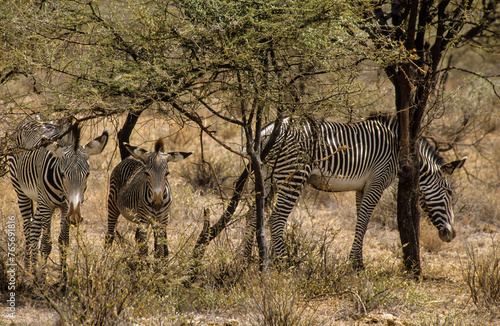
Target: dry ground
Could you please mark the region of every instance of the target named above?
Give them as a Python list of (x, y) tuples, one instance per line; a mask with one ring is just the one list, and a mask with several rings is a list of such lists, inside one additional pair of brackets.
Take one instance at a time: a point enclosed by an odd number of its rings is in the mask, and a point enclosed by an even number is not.
[[(287, 240), (296, 254), (296, 266), (280, 272), (273, 270), (267, 281), (262, 281), (252, 265), (249, 272), (244, 272), (233, 263), (240, 254), (240, 244), (244, 229), (243, 217), (239, 217), (209, 248), (202, 265), (200, 279), (188, 288), (181, 284), (194, 242), (203, 224), (202, 208), (210, 207), (212, 224), (220, 215), (223, 205), (219, 192), (194, 185), (185, 176), (197, 171), (201, 157), (196, 129), (178, 132), (176, 125), (169, 125), (154, 117), (142, 117), (132, 143), (151, 149), (153, 140), (160, 136), (167, 137), (167, 148), (174, 150), (193, 150), (196, 154), (182, 162), (171, 164), (171, 182), (174, 193), (172, 218), (168, 229), (171, 254), (166, 275), (149, 283), (154, 289), (132, 289), (130, 293), (138, 299), (126, 301), (120, 316), (115, 310), (114, 323), (139, 325), (260, 325), (274, 320), (276, 325), (360, 325), (370, 324), (391, 325), (500, 325), (499, 303), (490, 303), (484, 296), (474, 303), (466, 274), (474, 264), (486, 259), (498, 249), (500, 194), (498, 176), (491, 165), (499, 160), (499, 131), (488, 136), (492, 154), (485, 160), (462, 146), (455, 154), (447, 154), (449, 159), (469, 155), (465, 170), (459, 171), (454, 177), (457, 238), (449, 244), (439, 241), (436, 230), (423, 218), (421, 234), (423, 276), (419, 282), (409, 278), (401, 270), (401, 247), (395, 221), (394, 190), (388, 189), (374, 215), (365, 238), (364, 254), (366, 270), (358, 274), (348, 271), (345, 261), (351, 245), (355, 221), (354, 193), (327, 194), (308, 189), (289, 219)], [(106, 126), (111, 132), (111, 140), (102, 156), (90, 158), (92, 169), (85, 202), (83, 206), (84, 221), (78, 229), (72, 227), (70, 267), (76, 281), (81, 269), (93, 275), (95, 283), (118, 271), (112, 266), (123, 257), (133, 257), (135, 226), (120, 217), (118, 230), (123, 239), (115, 243), (108, 268), (103, 245), (107, 225), (106, 202), (110, 171), (118, 162), (115, 130), (121, 121), (108, 120), (87, 129), (86, 139), (99, 135)], [(17, 294), (16, 318), (6, 317), (6, 296), (0, 303), (0, 324), (37, 325), (58, 325), (61, 319), (53, 307), (70, 317), (94, 304), (82, 304), (82, 297), (92, 297), (97, 304), (114, 305), (116, 299), (103, 290), (91, 287), (95, 292), (70, 293), (71, 302), (46, 289), (56, 306), (34, 300), (21, 288)], [(229, 187), (240, 172), (242, 163), (213, 143), (206, 142), (204, 155), (218, 173), (226, 195), (231, 193)], [(14, 193), (8, 177), (0, 179), (2, 191), (0, 198), (1, 229), (5, 227), (8, 216), (17, 216), (18, 255), (22, 255), (21, 220)], [(54, 217), (52, 234), (54, 245), (49, 261), (49, 284), (55, 283), (58, 277), (59, 251), (57, 247), (59, 217)], [(238, 134), (227, 127), (221, 125), (217, 130), (228, 140), (238, 142)], [(26, 279), (19, 271), (19, 284)], [(482, 184), (477, 179), (490, 181)], [(244, 208), (237, 215), (244, 215)], [(92, 317), (90, 309), (86, 316)], [(119, 286), (131, 285), (125, 282)]]

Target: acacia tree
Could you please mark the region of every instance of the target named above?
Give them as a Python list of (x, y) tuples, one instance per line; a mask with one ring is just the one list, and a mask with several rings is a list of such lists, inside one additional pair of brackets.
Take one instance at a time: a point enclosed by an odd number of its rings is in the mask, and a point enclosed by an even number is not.
[[(22, 82), (29, 85), (27, 93), (38, 98), (35, 106), (19, 101), (20, 95), (8, 96), (13, 90), (1, 91), (6, 113), (49, 113), (53, 115), (70, 115), (83, 119), (127, 113), (128, 118), (119, 133), (120, 143), (127, 140), (143, 110), (155, 110), (176, 121), (190, 119), (222, 146), (238, 155), (242, 152), (217, 138), (214, 127), (208, 127), (207, 118), (239, 126), (244, 134), (249, 161), (248, 167), (235, 184), (235, 192), (222, 217), (200, 237), (198, 254), (202, 254), (204, 245), (224, 228), (235, 209), (251, 168), (256, 179), (261, 255), (265, 259), (262, 199), (261, 164), (266, 151), (260, 144), (260, 129), (265, 122), (279, 121), (284, 114), (304, 115), (322, 107), (332, 108), (344, 97), (346, 82), (326, 83), (334, 71), (341, 77), (343, 69), (366, 59), (380, 62), (396, 89), (396, 108), (401, 120), (402, 177), (399, 202), (411, 203), (407, 210), (401, 204), (398, 215), (407, 268), (419, 271), (416, 199), (417, 162), (413, 140), (419, 135), (421, 121), (440, 76), (439, 66), (447, 49), (487, 32), (499, 14), (494, 1), (419, 1), (335, 2), (322, 0), (220, 1), (210, 0), (98, 1), (31, 1), (11, 0), (5, 2), (0, 10), (0, 30), (2, 58), (0, 62), (0, 82), (4, 87)], [(373, 47), (365, 48), (369, 38)]]
[(449, 0), (399, 0), (395, 1), (375, 1), (364, 8), (364, 17), (368, 20), (361, 27), (369, 36), (374, 47), (385, 52), (393, 48), (396, 57), (382, 62), (382, 66), (387, 76), (394, 86), (395, 92), (395, 106), (399, 122), (400, 169), (397, 205), (397, 219), (403, 250), (405, 269), (417, 276), (421, 273), (419, 253), (419, 222), (418, 197), (419, 163), (417, 147), (417, 140), (421, 135), (421, 127), (424, 118), (434, 106), (429, 105), (439, 86), (443, 86), (447, 72), (454, 67), (442, 67), (444, 57), (449, 49), (474, 42), (487, 46), (496, 45), (490, 41), (500, 36), (499, 5), (497, 1)]
[[(60, 2), (11, 0), (6, 4), (0, 24), (3, 52), (9, 55), (0, 65), (1, 81), (4, 85), (23, 78), (31, 83), (32, 88), (42, 95), (48, 111), (75, 116), (80, 119), (127, 113), (128, 117), (119, 133), (119, 144), (128, 140), (140, 114), (147, 109), (155, 110), (172, 119), (189, 119), (222, 146), (240, 156), (241, 149), (232, 147), (217, 138), (214, 128), (207, 125), (207, 118), (223, 123), (230, 123), (240, 127), (244, 136), (249, 160), (248, 167), (238, 180), (233, 198), (222, 218), (201, 237), (199, 243), (202, 247), (224, 228), (236, 208), (241, 191), (251, 170), (255, 179), (258, 226), (258, 240), (263, 267), (267, 267), (264, 234), (263, 186), (262, 163), (267, 150), (261, 143), (260, 130), (267, 122), (274, 121), (278, 126), (284, 114), (306, 115), (321, 106), (332, 107), (348, 86), (340, 82), (328, 83), (332, 76), (321, 80), (321, 87), (303, 86), (315, 77), (355, 64), (359, 57), (353, 44), (341, 47), (331, 46), (331, 40), (344, 33), (342, 22), (354, 20), (351, 6), (324, 0), (218, 1), (209, 0), (141, 1), (64, 1)], [(122, 158), (127, 156), (127, 151), (121, 151)], [(17, 101), (17, 110), (24, 109)], [(267, 147), (272, 145), (272, 136)]]

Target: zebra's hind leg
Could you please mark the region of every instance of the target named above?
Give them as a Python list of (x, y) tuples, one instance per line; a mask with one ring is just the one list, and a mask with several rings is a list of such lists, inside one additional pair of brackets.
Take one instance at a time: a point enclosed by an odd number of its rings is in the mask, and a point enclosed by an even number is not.
[(138, 224), (135, 237), (139, 250), (139, 255), (143, 257), (146, 257), (148, 253), (147, 238), (147, 227), (149, 227), (142, 224)]
[(50, 220), (46, 227), (44, 224), (41, 242), (41, 258), (40, 275), (38, 280), (39, 284), (44, 284), (46, 280), (47, 270), (47, 261), (52, 249), (51, 229)]
[(166, 226), (160, 225), (154, 227), (155, 249), (155, 258), (165, 258), (168, 256), (169, 252), (167, 242), (167, 233), (165, 227)]
[(110, 248), (113, 242), (115, 235), (115, 231), (118, 220), (120, 213), (116, 206), (116, 201), (114, 197), (111, 193), (111, 190), (110, 193), (110, 197), (108, 200), (108, 229), (107, 233), (105, 237), (105, 248), (108, 249)]
[[(50, 226), (50, 210), (43, 203), (39, 202), (37, 206), (34, 218), (31, 224), (30, 236), (31, 258), (31, 264), (36, 283), (42, 286), (45, 282), (45, 276), (46, 260), (51, 251)], [(39, 265), (39, 243), (42, 232), (43, 234), (41, 243), (42, 259), (41, 267)], [(48, 221), (47, 223), (45, 216), (49, 215)]]
[(25, 268), (28, 272), (31, 270), (31, 253), (30, 238), (31, 228), (33, 217), (33, 201), (28, 197), (21, 193), (18, 193), (18, 203), (23, 219), (23, 229), (25, 240), (25, 254), (24, 258)]
[(373, 211), (381, 196), (383, 191), (385, 188), (378, 186), (366, 186), (364, 192), (358, 190), (356, 194), (357, 218), (355, 230), (355, 235), (352, 247), (349, 256), (352, 266), (356, 270), (363, 270), (364, 266), (362, 254), (364, 237), (366, 232), (369, 220)]
[[(243, 243), (243, 250), (242, 261), (244, 265), (250, 265), (252, 261), (252, 256), (253, 248), (256, 242), (256, 226), (257, 222), (256, 215), (256, 206), (254, 203), (249, 209), (245, 215), (246, 223), (246, 228)], [(271, 211), (277, 190), (276, 184), (273, 180), (270, 185), (266, 183), (265, 193), (266, 191), (265, 203), (265, 207), (266, 211)]]

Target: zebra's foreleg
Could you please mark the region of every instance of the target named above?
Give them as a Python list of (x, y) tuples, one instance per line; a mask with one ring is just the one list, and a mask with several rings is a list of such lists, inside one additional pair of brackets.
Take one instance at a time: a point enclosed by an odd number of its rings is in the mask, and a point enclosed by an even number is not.
[(167, 242), (167, 234), (166, 229), (164, 225), (158, 225), (154, 227), (155, 249), (155, 258), (166, 258), (169, 254)]
[(273, 212), (271, 216), (271, 231), (272, 253), (272, 257), (282, 259), (285, 255), (285, 246), (283, 238), (284, 231), (287, 219), (299, 198), (302, 187), (302, 185), (299, 187), (281, 188), (279, 189), (277, 201)]
[(117, 225), (118, 218), (120, 214), (118, 210), (115, 206), (112, 200), (108, 200), (108, 229), (107, 233), (105, 237), (105, 248), (108, 249), (110, 248), (113, 242), (115, 235), (116, 223)]
[(138, 224), (135, 237), (139, 250), (139, 255), (144, 257), (147, 256), (148, 252), (147, 239), (147, 230), (148, 226), (143, 224)]
[(58, 240), (61, 256), (61, 283), (63, 287), (63, 292), (65, 291), (67, 282), (67, 257), (69, 249), (69, 232), (70, 226), (66, 218), (67, 211), (67, 207), (63, 207), (61, 214), (61, 229), (60, 234)]
[[(30, 243), (31, 231), (31, 226), (33, 218), (33, 202), (22, 190), (20, 186), (19, 182), (15, 168), (11, 166), (10, 168), (12, 184), (14, 188), (17, 195), (18, 201), (18, 206), (20, 210), (23, 221), (23, 232), (25, 240), (25, 254), (24, 259), (25, 267), (27, 271), (31, 271), (31, 247)], [(10, 163), (12, 163), (10, 159)]]
[(255, 241), (256, 224), (255, 207), (251, 207), (249, 210), (247, 220), (246, 233), (245, 231), (243, 250), (243, 261), (246, 265), (250, 264), (253, 248)]

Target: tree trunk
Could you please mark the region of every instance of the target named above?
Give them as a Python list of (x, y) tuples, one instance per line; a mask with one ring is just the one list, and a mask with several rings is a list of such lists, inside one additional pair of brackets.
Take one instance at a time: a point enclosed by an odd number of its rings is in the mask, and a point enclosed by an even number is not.
[[(419, 177), (418, 160), (414, 158), (418, 156), (414, 139), (406, 143), (402, 138), (400, 141), (400, 167), (397, 202), (397, 219), (399, 232), (403, 250), (403, 262), (406, 271), (417, 277), (421, 274), (419, 239), (419, 225), (420, 217), (418, 207), (419, 203), (418, 198), (418, 185)], [(403, 116), (408, 114), (408, 110), (400, 114), (400, 125), (405, 120)], [(408, 126), (400, 128), (400, 132), (404, 135), (406, 128), (406, 134), (409, 135)]]
[[(232, 217), (238, 206), (240, 200), (247, 180), (250, 174), (253, 170), (252, 164), (248, 164), (234, 185), (234, 192), (227, 207), (217, 222), (211, 227), (205, 223), (202, 231), (199, 236), (194, 248), (192, 257), (193, 263), (190, 273), (190, 281), (192, 282), (197, 278), (199, 262), (204, 255), (207, 245), (222, 232)], [(283, 117), (280, 111), (274, 125), (275, 126), (266, 144), (260, 153), (260, 161), (264, 161), (266, 156), (270, 152), (281, 129)], [(257, 237), (264, 235), (262, 232), (257, 232)], [(264, 252), (259, 252), (259, 254), (264, 254)], [(264, 228), (260, 229), (265, 232)]]
[(126, 159), (130, 154), (126, 148), (123, 143), (129, 143), (131, 134), (137, 122), (139, 117), (143, 110), (136, 112), (129, 112), (127, 116), (126, 120), (123, 126), (117, 134), (119, 150), (120, 150), (120, 155), (122, 160)]
[(262, 163), (260, 159), (256, 153), (252, 153), (252, 162), (255, 179), (255, 183), (256, 215), (256, 238), (259, 250), (260, 268), (262, 272), (267, 273), (269, 268), (269, 256), (267, 244), (266, 240), (265, 219), (264, 203), (265, 197), (264, 181), (262, 171)]
[(254, 173), (256, 209), (256, 235), (259, 252), (260, 270), (264, 273), (268, 273), (269, 265), (269, 257), (265, 231), (265, 218), (264, 203), (265, 195), (264, 178), (262, 172), (262, 134), (262, 118), (263, 106), (256, 100), (255, 132), (253, 140), (252, 137), (252, 132), (250, 124), (245, 127), (245, 131), (247, 142), (247, 150), (249, 155), (250, 155), (252, 168)]
[(211, 227), (209, 223), (207, 215), (205, 213), (204, 222), (204, 226), (198, 238), (193, 251), (192, 258), (192, 262), (189, 273), (190, 275), (189, 281), (193, 283), (196, 279), (199, 272), (198, 267), (200, 266), (200, 262), (204, 255), (208, 244), (224, 230), (237, 208), (243, 192), (246, 182), (251, 171), (251, 165), (249, 164), (245, 168), (235, 184), (233, 195), (227, 207), (217, 222)]
[[(410, 133), (410, 126), (414, 127), (414, 121), (409, 120), (413, 117), (414, 108), (411, 104), (411, 96), (412, 86), (408, 78), (409, 68), (407, 64), (401, 67), (387, 72), (395, 87), (396, 93), (396, 106), (399, 123), (399, 180), (397, 202), (397, 216), (398, 228), (403, 249), (403, 261), (406, 271), (417, 277), (421, 274), (419, 239), (419, 225), (420, 217), (418, 208), (419, 160), (416, 142), (416, 135)], [(411, 128), (413, 130), (418, 130), (418, 128)]]

